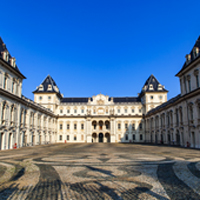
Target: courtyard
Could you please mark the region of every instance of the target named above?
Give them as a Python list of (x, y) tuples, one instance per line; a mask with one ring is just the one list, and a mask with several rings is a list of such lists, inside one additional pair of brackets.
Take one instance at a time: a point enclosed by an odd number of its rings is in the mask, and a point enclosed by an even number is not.
[(0, 153), (0, 199), (21, 199), (25, 199), (29, 200), (36, 199), (67, 199), (72, 200), (79, 199), (83, 200), (110, 199), (165, 199), (200, 199), (200, 151), (198, 150), (173, 147), (132, 144), (108, 144), (103, 143), (89, 144), (58, 144), (29, 147), (19, 149), (2, 151)]

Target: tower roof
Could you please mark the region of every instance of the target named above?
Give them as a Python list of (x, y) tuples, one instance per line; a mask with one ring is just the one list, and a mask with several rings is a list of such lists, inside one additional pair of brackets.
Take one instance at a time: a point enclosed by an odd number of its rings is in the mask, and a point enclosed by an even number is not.
[(140, 94), (140, 95), (144, 93), (145, 92), (168, 92), (164, 87), (164, 86), (160, 84), (160, 82), (156, 79), (154, 75), (152, 74), (146, 81), (144, 85)]
[(62, 96), (57, 85), (53, 79), (49, 74), (34, 92), (33, 90), (33, 93), (56, 93), (61, 99), (62, 97)]
[[(22, 74), (16, 64), (15, 67), (12, 66), (11, 65), (9, 61), (12, 57), (13, 58), (9, 52), (6, 46), (1, 37), (0, 38), (0, 59), (7, 63), (10, 67), (12, 67), (12, 69), (13, 69), (25, 79), (26, 77)], [(2, 52), (7, 52), (8, 60), (8, 61), (7, 61), (3, 59), (3, 55)]]
[(190, 60), (189, 61), (185, 61), (184, 65), (183, 66), (180, 71), (175, 75), (178, 76), (179, 74), (180, 73), (185, 69), (194, 61), (198, 58), (200, 57), (200, 53), (197, 53), (199, 54), (195, 56), (194, 53), (195, 48), (197, 47), (199, 50), (200, 52), (200, 36), (199, 36), (194, 45), (191, 51), (187, 56), (189, 55), (190, 56)]

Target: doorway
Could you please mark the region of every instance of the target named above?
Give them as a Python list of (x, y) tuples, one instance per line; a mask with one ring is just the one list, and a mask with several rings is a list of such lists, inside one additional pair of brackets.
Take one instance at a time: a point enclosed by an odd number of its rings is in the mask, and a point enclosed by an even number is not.
[(99, 133), (99, 143), (103, 143), (103, 133)]
[(110, 134), (108, 133), (105, 134), (106, 140), (107, 141), (105, 142), (110, 143)]

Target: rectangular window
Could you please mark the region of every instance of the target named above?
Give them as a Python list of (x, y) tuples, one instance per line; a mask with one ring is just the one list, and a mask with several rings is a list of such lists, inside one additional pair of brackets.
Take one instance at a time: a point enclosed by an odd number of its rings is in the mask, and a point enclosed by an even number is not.
[(188, 80), (188, 87), (190, 93), (191, 91), (191, 82), (192, 81)]
[(83, 131), (84, 127), (84, 124), (81, 124), (81, 128)]
[(78, 140), (77, 139), (76, 135), (75, 137), (74, 135), (74, 141)]
[(132, 113), (134, 113), (134, 109), (132, 109)]
[(62, 108), (60, 111), (61, 115), (63, 112)]
[(71, 129), (70, 128), (70, 124), (67, 124), (67, 130)]
[(134, 132), (135, 128), (135, 124), (132, 124), (132, 129)]
[(143, 140), (143, 136), (144, 135), (140, 134), (140, 140)]
[(39, 100), (42, 100), (42, 96), (39, 96)]
[(48, 100), (51, 100), (51, 96), (48, 96)]
[(120, 113), (120, 109), (118, 109), (118, 113)]
[(69, 136), (68, 134), (66, 139), (69, 140)]
[(160, 101), (163, 97), (164, 96), (159, 96)]
[(150, 99), (153, 99), (153, 96), (150, 96)]
[(62, 139), (62, 135), (60, 135), (60, 142)]
[(74, 113), (77, 113), (77, 110), (75, 108)]
[(139, 128), (141, 131), (142, 127), (142, 123), (139, 124)]
[(128, 140), (128, 135), (126, 135), (125, 139)]
[(12, 94), (14, 91), (14, 80), (12, 83)]
[(135, 140), (135, 134), (133, 134), (133, 140)]
[(82, 109), (81, 112), (84, 113), (84, 109)]
[(125, 113), (127, 113), (127, 109), (125, 109)]
[(77, 124), (74, 124), (74, 130), (78, 129), (77, 128)]
[(63, 126), (64, 125), (60, 124), (60, 130), (62, 130)]
[(125, 129), (128, 129), (128, 124), (126, 122), (125, 127)]
[(196, 87), (199, 88), (199, 77), (200, 76), (196, 75)]
[(118, 129), (121, 129), (121, 125), (122, 124), (118, 123)]
[(68, 115), (70, 112), (69, 108), (67, 111)]
[(141, 113), (141, 109), (139, 109), (139, 113)]

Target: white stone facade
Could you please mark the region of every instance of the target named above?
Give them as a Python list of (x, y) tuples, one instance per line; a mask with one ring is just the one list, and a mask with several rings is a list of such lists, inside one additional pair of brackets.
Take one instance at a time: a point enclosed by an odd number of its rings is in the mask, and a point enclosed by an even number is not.
[(45, 79), (34, 92), (34, 101), (28, 99), (22, 95), (22, 82), (25, 77), (20, 72), (15, 63), (15, 59), (11, 57), (0, 37), (0, 49), (1, 53), (0, 60), (0, 150), (43, 144), (59, 142), (62, 143), (83, 143), (112, 142), (151, 143), (174, 144), (193, 147), (200, 148), (200, 130), (199, 126), (200, 120), (200, 94), (199, 81), (200, 59), (199, 53), (196, 47), (193, 51), (193, 57), (187, 56), (185, 67), (176, 75), (180, 78), (181, 94), (167, 102), (167, 95), (168, 91), (161, 85), (153, 75), (148, 78), (142, 89), (140, 94), (136, 97), (111, 97), (101, 94), (92, 97), (78, 98), (73, 98), (63, 97), (60, 92), (58, 87), (52, 78), (48, 75)]

